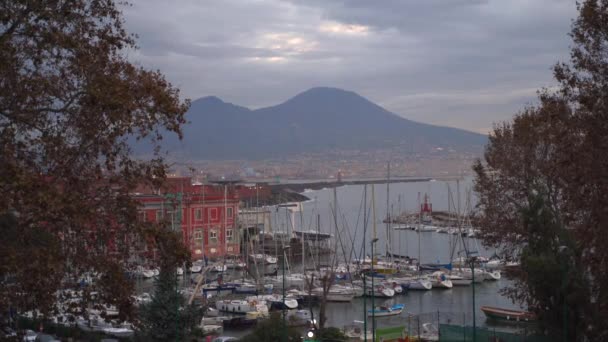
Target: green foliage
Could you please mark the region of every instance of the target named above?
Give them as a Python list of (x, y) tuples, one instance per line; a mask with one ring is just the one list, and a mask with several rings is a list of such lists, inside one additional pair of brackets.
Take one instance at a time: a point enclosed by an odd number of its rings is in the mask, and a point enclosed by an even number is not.
[(273, 312), (269, 319), (259, 322), (253, 332), (244, 337), (239, 341), (246, 342), (254, 342), (277, 341), (283, 341), (284, 334), (286, 333), (288, 341), (301, 341), (301, 334), (294, 328), (289, 326), (285, 327), (283, 324), (282, 314), (278, 312)]
[(320, 331), (317, 338), (318, 340), (330, 342), (328, 341), (346, 341), (347, 339), (343, 332), (343, 331), (338, 328), (334, 327), (327, 327)]
[(515, 281), (507, 291), (511, 298), (536, 310), (546, 331), (570, 341), (608, 341), (608, 335), (608, 261), (608, 182), (608, 119), (608, 87), (608, 0), (584, 0), (577, 3), (578, 16), (572, 23), (571, 37), (573, 41), (569, 63), (558, 63), (553, 69), (555, 78), (559, 85), (556, 91), (546, 89), (539, 92), (539, 102), (521, 111), (509, 122), (496, 125), (490, 136), (483, 163), (479, 160), (474, 167), (479, 214), (477, 220), (484, 244), (500, 248), (508, 257), (521, 258), (521, 270), (514, 273)]
[(572, 258), (576, 251), (567, 230), (556, 221), (542, 194), (531, 195), (530, 206), (521, 213), (529, 235), (527, 245), (523, 247), (521, 255), (521, 264), (522, 270), (526, 275), (527, 290), (531, 297), (529, 303), (533, 303), (540, 316), (542, 326), (550, 333), (563, 334), (568, 325), (571, 331), (576, 329), (579, 322), (579, 318), (585, 309), (582, 301), (574, 301), (573, 298), (587, 296), (582, 273), (575, 267)]
[(140, 316), (140, 332), (137, 338), (143, 341), (183, 341), (190, 336), (196, 334), (197, 325), (202, 315), (200, 310), (186, 304), (184, 297), (177, 290), (177, 281), (175, 267), (164, 266), (161, 270), (158, 280), (156, 282), (156, 290), (150, 303), (141, 307)]

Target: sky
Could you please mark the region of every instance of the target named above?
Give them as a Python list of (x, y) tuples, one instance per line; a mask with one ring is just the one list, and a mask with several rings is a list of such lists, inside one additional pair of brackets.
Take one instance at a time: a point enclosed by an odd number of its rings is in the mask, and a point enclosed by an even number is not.
[(557, 61), (567, 61), (571, 42), (568, 34), (572, 20), (577, 14), (575, 0), (174, 0), (131, 0), (131, 6), (123, 8), (128, 31), (137, 35), (138, 50), (129, 52), (129, 58), (142, 66), (160, 70), (190, 100), (214, 94), (225, 101), (255, 109), (278, 104), (312, 87), (329, 86), (354, 91), (389, 110), (410, 120), (461, 128), (484, 133), (489, 132), (495, 123), (507, 120), (524, 107), (535, 103), (537, 89), (556, 86), (550, 69)]

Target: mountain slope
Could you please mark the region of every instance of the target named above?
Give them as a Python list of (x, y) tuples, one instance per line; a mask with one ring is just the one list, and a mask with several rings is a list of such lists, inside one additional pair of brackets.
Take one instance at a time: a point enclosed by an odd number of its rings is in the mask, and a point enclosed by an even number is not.
[(252, 110), (224, 102), (216, 97), (206, 97), (194, 101), (186, 117), (189, 122), (184, 128), (184, 141), (178, 142), (174, 139), (166, 139), (164, 147), (192, 158), (218, 159), (279, 157), (296, 153), (326, 151), (330, 149), (350, 149), (394, 148), (398, 146), (409, 151), (425, 151), (432, 147), (450, 147), (459, 150), (480, 150), (488, 138), (483, 135), (458, 129), (420, 123), (405, 119), (386, 110), (353, 92), (332, 88), (319, 87), (310, 89), (276, 106)]

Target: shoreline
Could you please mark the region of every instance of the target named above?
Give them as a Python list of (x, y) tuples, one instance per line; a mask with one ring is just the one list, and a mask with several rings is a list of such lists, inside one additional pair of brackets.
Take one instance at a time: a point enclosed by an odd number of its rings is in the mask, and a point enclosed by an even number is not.
[[(284, 204), (294, 202), (303, 202), (311, 200), (308, 196), (301, 194), (306, 190), (321, 190), (327, 188), (340, 187), (350, 185), (379, 184), (386, 184), (388, 180), (382, 179), (362, 179), (360, 180), (328, 181), (301, 182), (273, 184), (268, 185), (271, 189), (271, 196), (266, 199), (260, 199), (258, 202), (260, 206), (268, 206)], [(392, 179), (387, 183), (428, 182), (435, 178), (429, 177), (425, 177), (423, 178), (404, 178)]]

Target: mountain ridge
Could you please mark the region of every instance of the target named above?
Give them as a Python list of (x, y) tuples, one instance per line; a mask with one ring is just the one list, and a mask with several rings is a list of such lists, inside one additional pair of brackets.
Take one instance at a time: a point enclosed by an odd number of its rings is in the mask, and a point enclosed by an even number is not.
[(165, 138), (163, 145), (168, 151), (179, 153), (188, 158), (211, 159), (254, 159), (280, 157), (301, 153), (318, 153), (329, 150), (366, 150), (398, 147), (411, 152), (423, 152), (434, 146), (464, 151), (480, 151), (487, 140), (486, 136), (460, 129), (416, 122), (391, 112), (354, 92), (332, 87), (314, 87), (298, 94), (277, 105), (253, 109), (227, 102), (216, 96), (207, 96), (194, 100), (186, 116), (187, 124), (183, 126), (184, 139), (180, 142), (174, 137)]

